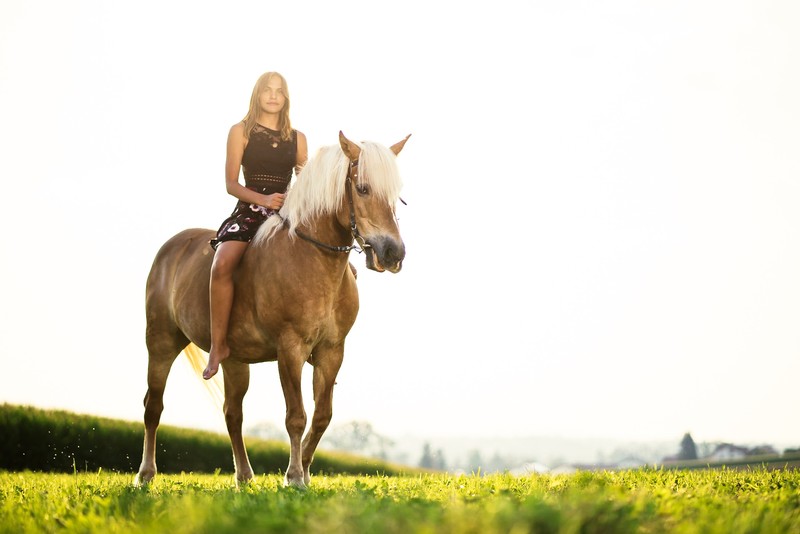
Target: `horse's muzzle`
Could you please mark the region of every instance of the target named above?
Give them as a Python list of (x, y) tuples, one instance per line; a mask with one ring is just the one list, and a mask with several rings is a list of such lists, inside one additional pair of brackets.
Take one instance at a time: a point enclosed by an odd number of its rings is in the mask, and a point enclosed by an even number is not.
[(405, 256), (405, 248), (403, 242), (389, 237), (381, 237), (374, 239), (369, 239), (365, 242), (369, 245), (365, 248), (366, 256), (366, 265), (368, 269), (380, 272), (388, 271), (394, 273), (400, 272), (402, 266), (402, 262)]

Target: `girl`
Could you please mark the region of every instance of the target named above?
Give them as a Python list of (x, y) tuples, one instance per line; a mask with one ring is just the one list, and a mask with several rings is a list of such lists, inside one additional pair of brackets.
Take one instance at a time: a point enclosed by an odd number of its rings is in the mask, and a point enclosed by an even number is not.
[[(297, 176), (307, 160), (307, 142), (304, 134), (292, 128), (289, 115), (290, 101), (286, 81), (278, 72), (267, 72), (260, 76), (253, 89), (248, 113), (242, 121), (232, 126), (228, 136), (225, 175), (227, 193), (239, 199), (233, 212), (220, 226), (216, 238), (211, 240), (211, 246), (216, 250), (212, 265), (209, 290), (210, 296), (211, 343), (208, 365), (202, 374), (206, 380), (217, 374), (220, 362), (229, 356), (227, 332), (234, 291), (233, 274), (249, 242), (263, 222), (282, 207), (293, 173)], [(246, 181), (243, 187), (239, 182), (240, 167)]]

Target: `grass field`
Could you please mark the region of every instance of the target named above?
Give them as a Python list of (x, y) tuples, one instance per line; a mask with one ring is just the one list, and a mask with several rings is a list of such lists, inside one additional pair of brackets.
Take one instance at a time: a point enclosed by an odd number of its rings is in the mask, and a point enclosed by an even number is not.
[(800, 532), (800, 470), (706, 471), (650, 471), (646, 470), (515, 477), (510, 475), (474, 476), (428, 475), (409, 477), (367, 476), (314, 476), (311, 488), (305, 492), (283, 487), (279, 475), (263, 475), (241, 490), (235, 489), (230, 475), (161, 475), (146, 489), (131, 487), (132, 475), (100, 473), (52, 474), (24, 472), (0, 472), (0, 532), (104, 532), (185, 533), (189, 532), (410, 533), (499, 533), (552, 532), (556, 533), (657, 532), (782, 533)]

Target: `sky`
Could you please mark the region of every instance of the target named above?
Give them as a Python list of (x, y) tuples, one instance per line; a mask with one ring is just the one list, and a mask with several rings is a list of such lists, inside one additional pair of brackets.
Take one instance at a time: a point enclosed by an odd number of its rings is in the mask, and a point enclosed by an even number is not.
[[(800, 374), (800, 211), (800, 4), (787, 1), (461, 1), (224, 2), (4, 0), (0, 9), (0, 220), (6, 236), (0, 263), (0, 401), (141, 421), (146, 383), (144, 285), (153, 257), (165, 240), (186, 227), (217, 228), (236, 203), (224, 190), (225, 141), (229, 127), (244, 117), (253, 85), (261, 73), (276, 69), (288, 78), (293, 125), (308, 136), (310, 152), (335, 142), (340, 129), (350, 138), (392, 144), (412, 133), (398, 160), (404, 184), (398, 215), (408, 254), (400, 274), (370, 272), (355, 252), (361, 307), (337, 382), (333, 423), (367, 420), (383, 435), (503, 437), (540, 436), (676, 441), (689, 431), (695, 440), (800, 446), (797, 378)], [(224, 418), (182, 356), (170, 374), (162, 423), (224, 432)], [(274, 362), (255, 365), (245, 405), (245, 426), (267, 421), (283, 426), (284, 406)], [(307, 409), (312, 410), (309, 368), (304, 375)]]

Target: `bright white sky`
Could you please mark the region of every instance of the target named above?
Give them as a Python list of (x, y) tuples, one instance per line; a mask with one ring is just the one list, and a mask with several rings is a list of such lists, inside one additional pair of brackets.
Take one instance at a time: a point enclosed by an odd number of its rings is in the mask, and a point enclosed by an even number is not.
[[(676, 440), (689, 430), (696, 440), (800, 444), (797, 378), (800, 374), (800, 6), (793, 1), (428, 2), (236, 2), (204, 7), (204, 3), (4, 0), (0, 8), (0, 218), (5, 239), (0, 266), (0, 400), (141, 421), (147, 359), (144, 341), (144, 284), (153, 256), (166, 239), (187, 226), (217, 227), (236, 202), (225, 193), (223, 171), (227, 130), (244, 115), (255, 79), (266, 70), (279, 70), (289, 79), (294, 125), (308, 136), (311, 149), (336, 142), (338, 132), (390, 144), (413, 134), (399, 160), (408, 204), (399, 214), (408, 252), (401, 274), (367, 272), (362, 255), (351, 258), (360, 270), (361, 314), (351, 332), (334, 402), (334, 423), (368, 419), (383, 435), (476, 436), (546, 435)], [(162, 423), (224, 430), (223, 419), (182, 357), (172, 370)], [(284, 409), (275, 364), (256, 365), (245, 408), (245, 426), (266, 420), (282, 426)]]

